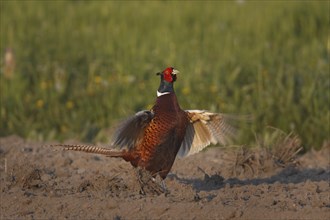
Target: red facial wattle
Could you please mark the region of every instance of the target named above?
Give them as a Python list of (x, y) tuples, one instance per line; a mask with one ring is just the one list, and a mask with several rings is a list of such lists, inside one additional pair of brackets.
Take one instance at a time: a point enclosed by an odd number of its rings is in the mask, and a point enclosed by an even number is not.
[(169, 83), (173, 82), (173, 79), (172, 74), (173, 68), (171, 67), (166, 68), (163, 72), (164, 78), (164, 80), (166, 80), (167, 82), (171, 82)]

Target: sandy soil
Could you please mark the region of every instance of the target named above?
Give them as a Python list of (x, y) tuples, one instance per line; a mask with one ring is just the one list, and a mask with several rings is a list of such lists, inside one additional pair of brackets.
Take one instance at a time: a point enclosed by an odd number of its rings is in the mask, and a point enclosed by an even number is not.
[(136, 170), (124, 161), (80, 152), (58, 151), (42, 146), (49, 143), (38, 143), (24, 140), (16, 136), (0, 138), (1, 180), (1, 219), (61, 219), (65, 218), (74, 219), (228, 219), (330, 219), (330, 190), (329, 186), (330, 172), (329, 161), (330, 145), (328, 144), (319, 151), (311, 151), (296, 158), (285, 159), (262, 149), (255, 150), (211, 148), (201, 153), (182, 159), (177, 159), (166, 182), (169, 193), (158, 195), (151, 193), (140, 195), (140, 185), (137, 180)]

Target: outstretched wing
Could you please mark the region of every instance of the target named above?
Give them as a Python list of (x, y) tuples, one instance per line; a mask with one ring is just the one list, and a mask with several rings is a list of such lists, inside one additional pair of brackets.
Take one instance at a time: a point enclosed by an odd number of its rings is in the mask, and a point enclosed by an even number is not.
[(134, 147), (138, 141), (142, 138), (146, 127), (150, 122), (154, 116), (154, 113), (150, 111), (145, 110), (143, 111), (137, 112), (135, 115), (127, 119), (120, 124), (119, 125), (115, 132), (113, 137), (113, 141), (112, 145), (117, 146), (120, 148), (126, 148), (130, 149)]
[(190, 122), (187, 127), (185, 136), (177, 156), (182, 157), (194, 154), (202, 150), (206, 147), (211, 144), (215, 144), (219, 143), (224, 145), (230, 143), (230, 140), (234, 138), (236, 134), (236, 129), (229, 123), (234, 117), (229, 115), (214, 113), (209, 112), (201, 110), (187, 110), (188, 115)]

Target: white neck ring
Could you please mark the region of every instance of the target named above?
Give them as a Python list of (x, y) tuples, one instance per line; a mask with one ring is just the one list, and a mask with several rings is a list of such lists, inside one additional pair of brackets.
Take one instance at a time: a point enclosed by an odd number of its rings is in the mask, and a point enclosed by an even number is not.
[(162, 93), (157, 90), (157, 97), (164, 96), (162, 95), (170, 94), (170, 92), (166, 92)]

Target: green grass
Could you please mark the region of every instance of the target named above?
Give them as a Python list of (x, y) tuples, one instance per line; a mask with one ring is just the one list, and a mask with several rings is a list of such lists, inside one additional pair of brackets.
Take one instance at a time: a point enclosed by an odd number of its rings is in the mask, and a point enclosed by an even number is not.
[[(159, 80), (154, 74), (168, 66), (174, 66), (181, 71), (175, 86), (181, 106), (186, 109), (206, 109), (216, 112), (254, 115), (255, 121), (244, 128), (244, 134), (239, 142), (248, 144), (254, 142), (254, 135), (262, 136), (268, 132), (267, 125), (298, 134), (306, 149), (321, 146), (323, 141), (329, 140), (329, 101), (330, 97), (329, 60), (329, 1), (319, 1), (227, 2), (185, 2), (163, 1), (158, 2), (50, 1), (5, 1), (1, 0), (1, 72), (0, 76), (1, 108), (0, 136), (15, 134), (31, 139), (58, 140), (75, 138), (87, 141), (104, 141), (108, 134), (108, 129), (117, 121), (142, 109), (150, 108), (154, 101)], [(16, 56), (13, 72), (9, 71), (4, 59), (5, 48), (11, 48)]]

